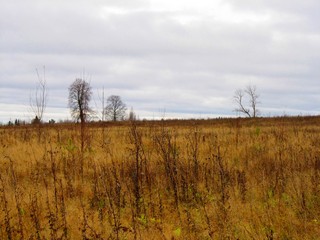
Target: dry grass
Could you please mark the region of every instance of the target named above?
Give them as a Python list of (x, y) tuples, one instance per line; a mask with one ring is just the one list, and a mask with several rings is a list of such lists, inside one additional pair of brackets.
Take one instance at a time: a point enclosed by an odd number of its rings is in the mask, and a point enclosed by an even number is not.
[(207, 121), (174, 121), (109, 124), (89, 124), (81, 134), (80, 126), (68, 125), (4, 127), (0, 128), (0, 239), (270, 239), (320, 239), (320, 118), (309, 118), (247, 119), (226, 119)]

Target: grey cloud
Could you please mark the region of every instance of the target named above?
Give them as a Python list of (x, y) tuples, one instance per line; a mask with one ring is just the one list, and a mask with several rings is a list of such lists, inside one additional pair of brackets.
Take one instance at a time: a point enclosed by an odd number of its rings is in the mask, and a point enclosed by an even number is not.
[[(1, 59), (0, 88), (32, 89), (36, 81), (35, 69), (46, 65), (48, 85), (53, 93), (50, 107), (66, 108), (67, 89), (71, 82), (84, 72), (96, 90), (104, 86), (110, 94), (119, 94), (132, 106), (142, 112), (146, 109), (151, 112), (164, 107), (173, 112), (202, 112), (227, 115), (234, 115), (232, 97), (234, 90), (251, 83), (257, 85), (261, 92), (262, 109), (278, 109), (280, 113), (284, 105), (288, 109), (317, 109), (314, 104), (318, 87), (320, 51), (318, 20), (311, 26), (311, 22), (319, 18), (315, 11), (320, 3), (313, 1), (300, 2), (278, 1), (240, 1), (227, 0), (232, 10), (239, 13), (266, 16), (265, 20), (223, 21), (209, 13), (202, 15), (196, 12), (173, 9), (150, 9), (149, 1), (96, 1), (82, 1), (6, 1), (0, 11), (0, 55)], [(308, 95), (299, 102), (291, 100), (297, 94)], [(11, 97), (0, 92), (0, 100), (7, 103)], [(186, 17), (188, 21), (181, 21), (181, 17)]]

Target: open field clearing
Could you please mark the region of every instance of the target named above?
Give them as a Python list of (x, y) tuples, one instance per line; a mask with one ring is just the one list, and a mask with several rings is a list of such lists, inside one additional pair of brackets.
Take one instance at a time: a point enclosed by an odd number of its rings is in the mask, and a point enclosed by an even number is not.
[(270, 239), (320, 239), (320, 117), (298, 118), (257, 119), (225, 119), (202, 121), (125, 122), (116, 124), (87, 124), (82, 130), (79, 124), (0, 127), (0, 239)]

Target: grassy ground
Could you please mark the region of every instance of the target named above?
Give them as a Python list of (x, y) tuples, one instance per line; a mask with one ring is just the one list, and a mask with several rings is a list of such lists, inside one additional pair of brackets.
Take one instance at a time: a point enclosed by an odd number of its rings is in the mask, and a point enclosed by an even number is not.
[(172, 121), (123, 123), (87, 124), (81, 131), (81, 126), (76, 124), (5, 127), (0, 128), (0, 239), (271, 239), (320, 239), (320, 118), (316, 117), (294, 118), (229, 119), (199, 121)]

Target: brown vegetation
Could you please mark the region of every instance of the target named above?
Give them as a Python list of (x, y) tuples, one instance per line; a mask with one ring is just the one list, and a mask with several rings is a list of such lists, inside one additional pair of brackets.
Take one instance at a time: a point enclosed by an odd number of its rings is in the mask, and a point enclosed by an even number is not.
[(49, 125), (38, 128), (32, 126), (0, 127), (0, 239), (270, 239), (317, 239), (320, 235), (320, 118), (309, 118), (241, 119), (226, 119), (202, 121), (173, 121), (89, 124), (82, 133), (78, 124)]

